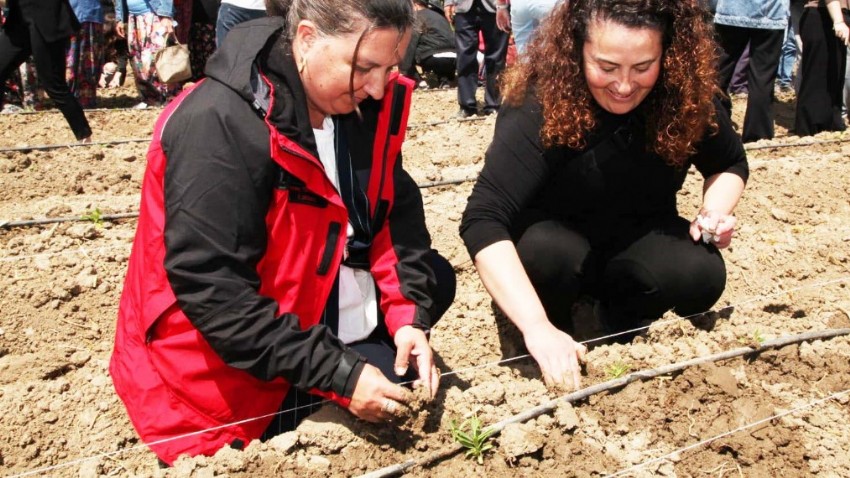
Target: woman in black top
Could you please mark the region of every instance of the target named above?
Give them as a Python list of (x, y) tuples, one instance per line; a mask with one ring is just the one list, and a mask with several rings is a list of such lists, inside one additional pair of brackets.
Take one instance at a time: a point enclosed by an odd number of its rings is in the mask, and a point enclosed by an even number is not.
[[(729, 246), (736, 224), (732, 212), (743, 191), (748, 172), (744, 150), (716, 96), (715, 50), (704, 10), (680, 0), (572, 0), (557, 7), (518, 65), (508, 72), (503, 91), (505, 98), (482, 172), (474, 188), (462, 220), (461, 234), (484, 284), (501, 309), (517, 325), (530, 352), (540, 366), (547, 385), (579, 386), (579, 361), (585, 349), (569, 336), (571, 307), (580, 294), (589, 293), (600, 299), (604, 325), (613, 330), (626, 330), (645, 319), (655, 319), (671, 308), (682, 315), (706, 311), (718, 300), (725, 286), (725, 267), (718, 249)], [(705, 178), (703, 206), (692, 222), (678, 216), (675, 198), (692, 163)]]

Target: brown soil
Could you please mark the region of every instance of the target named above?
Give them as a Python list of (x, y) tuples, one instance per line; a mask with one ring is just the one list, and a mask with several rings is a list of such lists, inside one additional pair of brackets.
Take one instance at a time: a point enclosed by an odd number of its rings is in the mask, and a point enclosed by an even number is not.
[[(57, 476), (300, 476), (313, 473), (347, 477), (435, 453), (451, 445), (450, 423), (474, 415), (490, 425), (559, 395), (545, 389), (533, 360), (524, 357), (498, 366), (493, 362), (523, 354), (522, 339), (497, 317), (458, 237), (458, 225), (472, 182), (423, 189), (426, 213), (436, 248), (452, 262), (459, 276), (457, 300), (433, 332), (433, 345), (444, 376), (436, 401), (416, 403), (420, 414), (400, 426), (366, 424), (330, 405), (292, 432), (239, 451), (227, 449), (210, 458), (182, 459), (171, 469), (160, 470), (153, 454), (139, 441), (113, 388), (107, 371), (119, 294), (136, 220), (98, 223), (78, 222), (0, 229), (0, 468), (3, 474), (33, 473)], [(585, 385), (606, 381), (612, 364), (623, 363), (633, 372), (737, 347), (761, 337), (766, 339), (813, 330), (850, 326), (850, 168), (848, 143), (832, 142), (808, 146), (750, 150), (751, 180), (737, 213), (741, 225), (732, 247), (724, 253), (729, 273), (727, 290), (713, 313), (690, 322), (668, 315), (628, 345), (601, 345), (590, 351)], [(460, 454), (429, 467), (412, 469), (413, 476), (597, 476), (615, 473), (732, 430), (850, 388), (850, 339), (844, 336), (689, 369), (677, 375), (633, 384), (574, 404), (505, 430), (481, 466)], [(627, 472), (626, 476), (850, 476), (850, 398), (844, 396), (724, 437)], [(146, 142), (0, 153), (0, 220), (6, 221), (135, 211), (145, 164)], [(494, 119), (456, 121), (455, 90), (416, 93), (405, 150), (405, 166), (419, 183), (475, 178), (492, 134)], [(72, 135), (58, 112), (0, 116), (0, 148), (72, 143)], [(90, 112), (96, 142), (148, 137), (159, 110)], [(801, 140), (786, 134), (793, 117), (793, 98), (778, 102), (776, 143), (787, 145)], [(692, 173), (679, 199), (682, 213), (691, 216), (699, 205), (701, 181)], [(133, 105), (132, 95), (126, 90), (112, 93), (110, 105)], [(821, 134), (815, 140), (848, 140), (848, 134)], [(742, 102), (736, 99), (735, 121), (741, 123)]]

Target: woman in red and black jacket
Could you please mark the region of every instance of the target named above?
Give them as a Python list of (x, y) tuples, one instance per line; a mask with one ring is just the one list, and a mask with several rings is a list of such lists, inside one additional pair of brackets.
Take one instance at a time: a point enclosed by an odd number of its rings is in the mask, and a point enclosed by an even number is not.
[(454, 299), (455, 276), (448, 262), (431, 249), (419, 190), (401, 166), (400, 151), (407, 120), (412, 83), (392, 72), (409, 40), (413, 14), (407, 0), (296, 0), (269, 4), (272, 17), (244, 23), (230, 32), (222, 48), (208, 62), (205, 81), (175, 100), (158, 119), (148, 157), (139, 223), (119, 312), (111, 374), (136, 430), (164, 462), (170, 463), (180, 454), (211, 454), (226, 444), (238, 447), (255, 438), (293, 428), (305, 411), (274, 413), (330, 398), (366, 421), (386, 420), (402, 409), (409, 393), (396, 383), (414, 379), (435, 393), (439, 379), (426, 333)]

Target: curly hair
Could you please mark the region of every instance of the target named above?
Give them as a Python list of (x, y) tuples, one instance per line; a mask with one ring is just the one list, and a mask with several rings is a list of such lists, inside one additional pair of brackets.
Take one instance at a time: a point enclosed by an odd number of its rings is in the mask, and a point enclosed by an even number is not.
[(630, 28), (651, 28), (662, 32), (663, 50), (661, 73), (653, 89), (644, 101), (647, 113), (647, 148), (660, 156), (671, 166), (681, 167), (706, 133), (717, 129), (712, 98), (717, 93), (716, 48), (707, 11), (697, 5), (698, 0), (564, 0), (540, 27), (525, 56), (506, 72), (502, 81), (503, 100), (510, 105), (520, 105), (528, 94), (534, 93), (541, 103), (544, 119), (541, 138), (545, 147), (562, 146), (577, 149), (586, 147), (585, 136), (595, 128), (595, 105), (584, 75), (583, 47), (588, 38), (588, 27), (592, 21), (612, 21)]

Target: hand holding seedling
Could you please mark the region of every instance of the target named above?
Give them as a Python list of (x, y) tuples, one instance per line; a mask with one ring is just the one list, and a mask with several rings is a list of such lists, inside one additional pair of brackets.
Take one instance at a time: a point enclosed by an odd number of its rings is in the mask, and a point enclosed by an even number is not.
[(408, 410), (407, 404), (412, 398), (411, 393), (406, 389), (389, 381), (378, 368), (366, 363), (363, 369), (354, 390), (349, 407), (349, 411), (359, 418), (371, 422), (382, 422), (405, 415)]
[(690, 226), (690, 234), (693, 240), (697, 241), (701, 240), (706, 243), (714, 243), (719, 250), (728, 247), (731, 242), (737, 222), (736, 218), (732, 215), (721, 214), (721, 212), (702, 210)]
[(541, 325), (524, 333), (525, 345), (540, 367), (546, 387), (556, 387), (568, 390), (575, 390), (579, 388), (581, 379), (580, 362), (584, 362), (587, 348), (583, 345), (576, 342), (567, 334), (548, 323), (548, 326)]
[(424, 331), (411, 326), (403, 326), (395, 334), (394, 341), (397, 348), (397, 353), (394, 368), (396, 374), (401, 377), (407, 373), (408, 368), (411, 364), (420, 376), (413, 384), (414, 388), (424, 386), (429, 392), (430, 398), (434, 398), (439, 385), (440, 376), (434, 361), (433, 354)]

